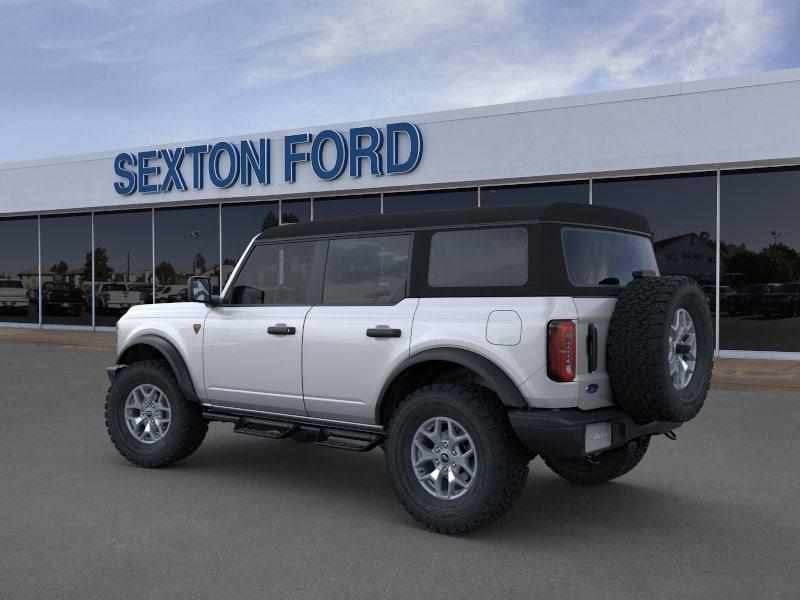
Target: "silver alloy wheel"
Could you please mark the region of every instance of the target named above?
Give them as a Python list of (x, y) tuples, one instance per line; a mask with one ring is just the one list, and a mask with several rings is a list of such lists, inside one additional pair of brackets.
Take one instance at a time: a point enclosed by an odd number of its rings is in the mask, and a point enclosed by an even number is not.
[(411, 466), (421, 486), (430, 494), (440, 499), (453, 500), (464, 495), (475, 480), (478, 468), (476, 449), (472, 438), (463, 426), (455, 420), (445, 417), (435, 417), (425, 421), (417, 430), (411, 443)]
[(147, 444), (156, 443), (164, 437), (169, 429), (171, 417), (171, 408), (169, 400), (165, 393), (158, 387), (150, 384), (142, 384), (133, 389), (128, 396), (125, 403), (125, 419), (128, 430), (137, 441)]
[(694, 323), (691, 316), (687, 310), (680, 308), (674, 314), (670, 327), (668, 350), (668, 356), (669, 372), (675, 389), (680, 390), (685, 389), (691, 381), (695, 368), (697, 353), (697, 341)]

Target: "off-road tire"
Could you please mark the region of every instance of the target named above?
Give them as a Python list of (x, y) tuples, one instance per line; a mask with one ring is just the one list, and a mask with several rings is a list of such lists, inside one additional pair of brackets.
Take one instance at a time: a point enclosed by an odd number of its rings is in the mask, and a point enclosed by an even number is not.
[[(709, 388), (713, 361), (713, 332), (711, 315), (703, 292), (697, 283), (686, 277), (646, 277), (635, 279), (622, 289), (610, 322), (607, 349), (609, 378), (616, 403), (638, 421), (643, 423), (658, 420), (676, 422), (685, 422), (695, 417), (702, 407)], [(684, 389), (677, 389), (670, 378), (668, 360), (669, 332), (672, 317), (679, 308), (687, 310), (693, 321), (696, 332), (697, 352), (695, 370), (689, 383)]]
[[(410, 394), (400, 405), (391, 417), (386, 444), (386, 455), (389, 477), (397, 497), (413, 518), (432, 531), (443, 533), (461, 533), (477, 528), (502, 516), (512, 507), (525, 485), (528, 473), (528, 458), (511, 427), (505, 410), (496, 395), (482, 386), (457, 383), (426, 386)], [(411, 464), (411, 444), (417, 428), (429, 419), (438, 416), (451, 418), (463, 425), (473, 439), (477, 454), (478, 468), (472, 485), (463, 496), (450, 500), (436, 498), (425, 490), (417, 480)]]
[(573, 484), (585, 486), (603, 484), (624, 475), (633, 469), (642, 459), (649, 445), (650, 437), (645, 436), (622, 447), (607, 451), (594, 458), (560, 458), (544, 457), (545, 464), (556, 474)]
[[(107, 430), (112, 442), (121, 455), (129, 461), (139, 466), (149, 468), (157, 468), (171, 465), (190, 456), (201, 444), (208, 430), (208, 421), (203, 419), (201, 407), (197, 404), (187, 400), (180, 390), (175, 376), (166, 362), (158, 360), (151, 360), (134, 363), (122, 370), (117, 376), (108, 391), (105, 406), (105, 417)], [(171, 410), (171, 420), (169, 428), (163, 438), (152, 444), (146, 444), (137, 440), (128, 430), (124, 417), (125, 402), (131, 390), (142, 384), (152, 384), (162, 389), (169, 399)]]

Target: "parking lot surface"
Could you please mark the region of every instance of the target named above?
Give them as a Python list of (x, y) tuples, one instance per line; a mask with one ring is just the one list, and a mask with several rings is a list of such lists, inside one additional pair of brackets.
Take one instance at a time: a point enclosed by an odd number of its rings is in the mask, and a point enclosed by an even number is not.
[(348, 598), (615, 598), (795, 598), (800, 577), (800, 396), (714, 390), (699, 418), (678, 430), (678, 441), (656, 438), (643, 462), (626, 477), (599, 488), (577, 488), (552, 475), (540, 460), (533, 461), (529, 483), (517, 505), (505, 518), (469, 535), (450, 537), (428, 533), (410, 520), (392, 494), (380, 449), (364, 455), (292, 441), (273, 441), (233, 434), (230, 424), (213, 424), (203, 447), (185, 462), (165, 470), (144, 470), (125, 463), (108, 441), (102, 416), (106, 382), (103, 367), (114, 362), (114, 351), (0, 342), (0, 371), (3, 417), (0, 421), (0, 598)]

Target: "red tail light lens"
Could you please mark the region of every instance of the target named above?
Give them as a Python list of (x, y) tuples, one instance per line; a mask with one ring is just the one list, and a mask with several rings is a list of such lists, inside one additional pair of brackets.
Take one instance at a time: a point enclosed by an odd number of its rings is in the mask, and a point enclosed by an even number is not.
[(575, 323), (570, 320), (549, 321), (548, 328), (548, 376), (555, 381), (564, 382), (574, 381), (575, 375)]

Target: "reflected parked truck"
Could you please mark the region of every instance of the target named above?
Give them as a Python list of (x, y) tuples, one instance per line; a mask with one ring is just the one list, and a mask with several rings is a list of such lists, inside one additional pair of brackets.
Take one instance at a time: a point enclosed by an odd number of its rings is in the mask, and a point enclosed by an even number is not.
[(18, 279), (0, 279), (0, 312), (7, 314), (9, 313), (20, 314), (27, 314), (29, 303), (27, 292), (23, 285), (22, 281)]

